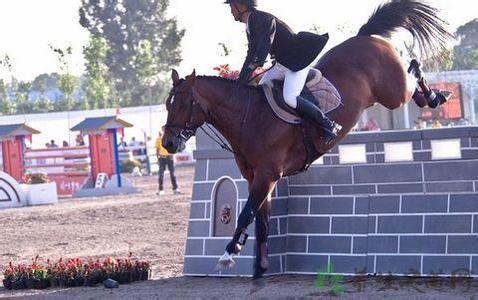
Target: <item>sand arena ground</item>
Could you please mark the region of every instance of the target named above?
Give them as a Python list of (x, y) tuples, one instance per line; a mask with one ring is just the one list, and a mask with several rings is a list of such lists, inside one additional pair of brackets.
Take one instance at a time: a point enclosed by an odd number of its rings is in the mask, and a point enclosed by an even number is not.
[[(107, 290), (102, 287), (16, 291), (7, 291), (0, 287), (0, 298), (46, 298), (50, 299), (159, 298), (181, 299), (192, 298), (260, 298), (264, 299), (291, 298), (313, 298), (329, 296), (330, 288), (318, 289), (315, 285), (315, 277), (294, 275), (268, 277), (265, 286), (253, 285), (249, 278), (191, 278), (182, 276), (183, 256), (185, 245), (194, 172), (192, 167), (182, 167), (177, 170), (178, 180), (183, 194), (174, 196), (170, 190), (170, 178), (166, 177), (166, 194), (160, 198), (156, 195), (157, 183), (157, 176), (134, 178), (130, 179), (143, 191), (140, 195), (98, 198), (89, 198), (80, 200), (64, 199), (57, 205), (0, 210), (1, 233), (0, 252), (1, 273), (10, 260), (17, 262), (28, 262), (38, 254), (42, 257), (53, 259), (74, 257), (91, 258), (111, 256), (127, 256), (131, 250), (139, 259), (151, 261), (153, 269), (153, 280), (129, 285), (122, 285), (119, 289)], [(339, 298), (358, 299), (382, 299), (386, 297), (417, 299), (469, 299), (478, 298), (478, 282), (474, 281), (469, 285), (461, 282), (453, 289), (447, 280), (431, 284), (425, 280), (419, 280), (412, 284), (405, 280), (393, 279), (389, 284), (375, 278), (368, 278), (359, 284), (348, 279), (343, 279), (342, 285), (346, 291)], [(359, 293), (360, 285), (364, 289)]]

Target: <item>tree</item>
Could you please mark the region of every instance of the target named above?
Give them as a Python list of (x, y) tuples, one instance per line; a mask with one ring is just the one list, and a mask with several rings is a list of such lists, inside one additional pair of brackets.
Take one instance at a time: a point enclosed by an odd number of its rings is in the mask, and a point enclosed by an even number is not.
[(4, 81), (5, 80), (0, 79), (0, 112), (4, 115), (10, 115), (15, 113), (15, 108), (14, 104), (10, 101), (9, 96), (8, 98), (7, 86)]
[[(109, 76), (113, 81), (117, 92), (121, 97), (121, 104), (126, 105), (139, 103), (151, 86), (152, 82), (156, 82), (159, 74), (165, 74), (170, 71), (171, 67), (179, 64), (181, 60), (180, 51), (180, 43), (185, 31), (178, 29), (177, 21), (166, 16), (169, 0), (82, 0), (82, 6), (79, 11), (80, 17), (80, 23), (84, 28), (88, 29), (93, 36), (104, 38), (109, 50), (106, 55), (105, 63), (108, 68)], [(149, 80), (144, 80), (146, 75)]]
[(142, 40), (138, 48), (136, 59), (137, 73), (136, 75), (138, 80), (141, 84), (147, 91), (147, 96), (143, 96), (146, 94), (141, 92), (142, 97), (140, 98), (132, 99), (132, 104), (136, 106), (142, 103), (149, 104), (153, 102), (152, 97), (151, 89), (156, 80), (157, 71), (158, 59), (154, 54), (151, 42), (147, 40)]
[(30, 89), (32, 85), (30, 82), (19, 82), (16, 88), (15, 97), (17, 105), (17, 113), (24, 114), (28, 114), (33, 112), (33, 104), (30, 100), (29, 97)]
[(461, 26), (457, 30), (456, 34), (460, 43), (454, 47), (454, 54), (453, 69), (457, 70), (468, 69), (474, 69), (478, 68), (478, 19), (475, 19)]
[(91, 35), (89, 43), (86, 47), (83, 48), (83, 52), (86, 62), (86, 93), (88, 106), (94, 109), (101, 108), (107, 108), (112, 106), (111, 100), (112, 92), (112, 86), (111, 81), (108, 76), (109, 70), (106, 64), (106, 58), (109, 51), (108, 46), (105, 39), (100, 37)]
[(453, 69), (453, 62), (454, 54), (452, 49), (445, 49), (440, 53), (423, 61), (422, 62), (423, 66), (423, 70), (427, 72), (437, 72), (448, 71)]
[(51, 50), (56, 53), (61, 73), (58, 80), (58, 88), (62, 93), (62, 97), (60, 101), (56, 102), (54, 107), (56, 111), (70, 111), (73, 107), (75, 101), (73, 97), (73, 93), (78, 85), (78, 79), (74, 76), (70, 74), (69, 69), (69, 62), (72, 52), (71, 46), (67, 47), (66, 49), (56, 48), (50, 45)]
[(50, 112), (54, 110), (54, 106), (52, 102), (48, 98), (43, 95), (41, 95), (34, 103), (33, 107), (34, 112), (39, 113), (46, 113)]
[(58, 73), (54, 73), (48, 74), (44, 73), (39, 75), (33, 80), (31, 88), (32, 91), (36, 91), (40, 93), (40, 94), (44, 94), (47, 90), (52, 89), (54, 89), (58, 87), (58, 81), (60, 76)]

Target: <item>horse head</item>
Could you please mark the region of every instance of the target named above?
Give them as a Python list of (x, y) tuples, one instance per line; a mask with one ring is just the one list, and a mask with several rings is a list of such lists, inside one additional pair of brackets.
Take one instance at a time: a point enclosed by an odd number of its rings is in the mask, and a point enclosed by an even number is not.
[(176, 153), (184, 150), (186, 142), (195, 134), (197, 129), (205, 122), (206, 115), (198, 101), (194, 96), (194, 87), (196, 76), (195, 71), (184, 79), (180, 79), (177, 71), (173, 69), (172, 74), (173, 87), (169, 93), (169, 96), (166, 102), (166, 107), (168, 112), (167, 121), (162, 141), (164, 147), (171, 153)]

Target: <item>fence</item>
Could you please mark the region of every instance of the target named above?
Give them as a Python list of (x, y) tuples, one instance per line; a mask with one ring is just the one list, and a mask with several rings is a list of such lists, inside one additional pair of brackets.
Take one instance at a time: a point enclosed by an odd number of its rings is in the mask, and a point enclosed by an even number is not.
[(27, 149), (25, 155), (25, 168), (26, 173), (32, 173), (43, 172), (47, 174), (49, 179), (56, 182), (59, 196), (67, 196), (71, 195), (82, 186), (85, 181), (90, 175), (90, 154), (89, 147), (84, 146), (82, 147), (70, 147), (58, 148), (36, 149)]

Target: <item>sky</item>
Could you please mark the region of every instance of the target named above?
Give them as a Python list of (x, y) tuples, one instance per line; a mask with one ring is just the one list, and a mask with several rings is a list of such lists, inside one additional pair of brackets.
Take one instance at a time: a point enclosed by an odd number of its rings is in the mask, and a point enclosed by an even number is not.
[[(71, 72), (78, 76), (84, 71), (84, 62), (82, 56), (82, 48), (87, 44), (89, 35), (78, 23), (78, 10), (81, 0), (0, 0), (0, 59), (6, 54), (10, 56), (13, 68), (11, 73), (3, 67), (0, 71), (0, 77), (8, 78), (12, 75), (22, 80), (31, 80), (41, 73), (59, 72), (59, 66), (55, 56), (48, 46), (63, 47), (72, 46), (73, 50), (71, 65)], [(219, 64), (229, 63), (233, 68), (240, 68), (247, 50), (244, 24), (235, 22), (230, 14), (228, 5), (222, 4), (223, 0), (170, 0), (169, 16), (177, 18), (180, 27), (187, 30), (182, 43), (182, 63), (177, 68), (181, 75), (185, 75), (195, 69), (198, 74), (214, 74), (213, 67)], [(300, 0), (289, 1), (281, 0), (259, 0), (259, 8), (272, 13), (287, 23), (295, 31), (309, 30), (315, 25), (331, 36), (328, 49), (354, 34), (382, 1), (378, 0), (334, 0), (330, 1)], [(433, 0), (427, 2), (441, 10), (441, 16), (449, 22), (452, 30), (478, 16), (478, 0)], [(226, 43), (232, 52), (227, 58), (223, 56), (219, 43)]]

